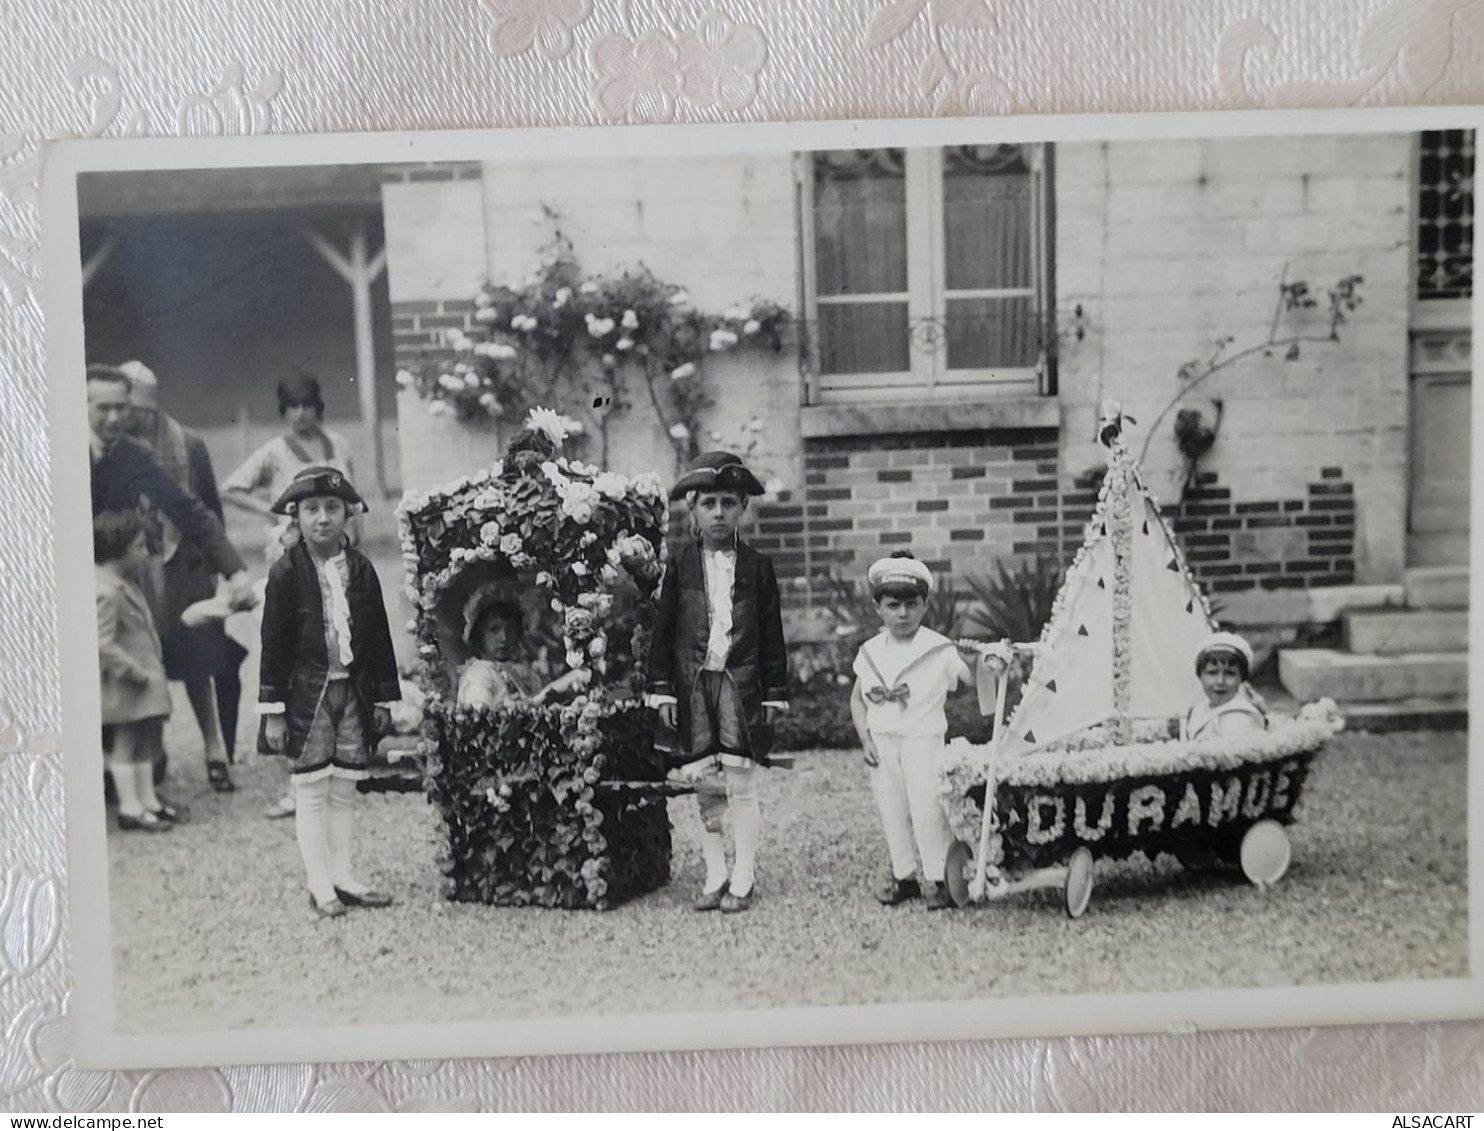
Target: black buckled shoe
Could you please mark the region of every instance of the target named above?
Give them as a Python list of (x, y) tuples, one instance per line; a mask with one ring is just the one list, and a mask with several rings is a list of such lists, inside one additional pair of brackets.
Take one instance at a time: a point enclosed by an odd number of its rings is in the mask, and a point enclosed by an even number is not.
[(886, 906), (893, 906), (921, 896), (921, 887), (915, 878), (910, 878), (894, 880), (876, 894), (877, 901)]
[(381, 908), (389, 906), (394, 902), (392, 896), (381, 892), (370, 890), (358, 892), (352, 892), (336, 887), (337, 900), (349, 907)]

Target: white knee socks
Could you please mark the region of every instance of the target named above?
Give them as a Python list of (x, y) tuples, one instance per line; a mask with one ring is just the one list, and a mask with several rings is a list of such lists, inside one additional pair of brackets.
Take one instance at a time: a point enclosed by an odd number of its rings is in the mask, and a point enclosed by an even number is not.
[(121, 816), (137, 819), (143, 814), (144, 808), (140, 798), (135, 770), (135, 764), (131, 762), (122, 762), (110, 757), (108, 767), (113, 780), (118, 801), (118, 811)]
[(155, 792), (154, 779), (154, 763), (150, 761), (140, 761), (134, 763), (132, 767), (136, 784), (136, 791), (142, 808), (147, 812), (156, 813), (161, 812), (162, 806)]
[(327, 812), (331, 788), (331, 778), (322, 778), (314, 781), (293, 780), (292, 785), (296, 800), (295, 820), (297, 837), (309, 889), (317, 904), (324, 906), (337, 898), (334, 879), (331, 868)]
[(365, 885), (355, 878), (352, 865), (354, 828), (358, 795), (356, 781), (336, 777), (331, 778), (328, 797), (327, 826), (330, 871), (335, 887), (352, 894), (361, 894), (366, 890)]
[(741, 897), (751, 893), (755, 880), (755, 861), (760, 836), (761, 820), (757, 780), (758, 770), (754, 764), (743, 767), (729, 766), (725, 768), (729, 809), (731, 813), (735, 850), (735, 860), (729, 883), (730, 894)]

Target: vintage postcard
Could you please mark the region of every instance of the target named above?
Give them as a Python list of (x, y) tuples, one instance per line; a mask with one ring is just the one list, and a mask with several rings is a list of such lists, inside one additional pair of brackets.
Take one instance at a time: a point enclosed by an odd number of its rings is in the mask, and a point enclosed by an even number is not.
[(1474, 182), (1478, 109), (1420, 109), (57, 144), (44, 183), (50, 408), (68, 776), (69, 877), (79, 1064), (118, 1067), (808, 1044), (1476, 1017), (1484, 1013), (1475, 935), (1481, 789), (1469, 735)]

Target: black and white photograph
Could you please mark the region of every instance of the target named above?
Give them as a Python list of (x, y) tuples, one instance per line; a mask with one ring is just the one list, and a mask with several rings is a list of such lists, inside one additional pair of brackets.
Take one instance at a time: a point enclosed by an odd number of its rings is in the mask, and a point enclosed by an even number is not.
[(1464, 1017), (1484, 1013), (1469, 926), (1469, 852), (1480, 776), (1468, 763), (1475, 111), (1416, 110), (680, 129), (381, 137), (62, 145), (47, 178), (48, 360), (58, 516), (57, 545), (79, 1053), (107, 1066), (845, 1042)]

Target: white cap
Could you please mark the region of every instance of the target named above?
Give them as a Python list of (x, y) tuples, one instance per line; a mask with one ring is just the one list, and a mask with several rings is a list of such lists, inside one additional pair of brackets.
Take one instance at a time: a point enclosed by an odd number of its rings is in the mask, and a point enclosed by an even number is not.
[(1221, 652), (1236, 655), (1242, 658), (1249, 674), (1255, 661), (1252, 647), (1239, 635), (1229, 632), (1216, 632), (1207, 637), (1196, 654), (1195, 664), (1198, 672), (1205, 657), (1213, 653)]
[(870, 566), (867, 573), (867, 583), (873, 595), (884, 585), (905, 583), (921, 589), (926, 594), (933, 589), (933, 575), (924, 563), (913, 558), (887, 557), (879, 559)]

